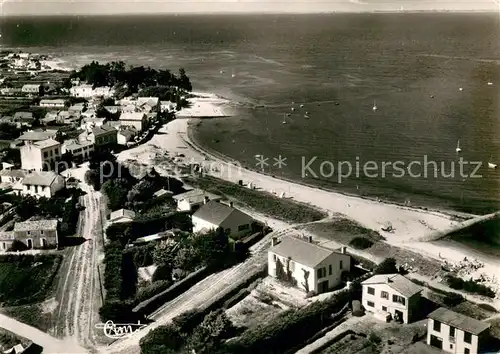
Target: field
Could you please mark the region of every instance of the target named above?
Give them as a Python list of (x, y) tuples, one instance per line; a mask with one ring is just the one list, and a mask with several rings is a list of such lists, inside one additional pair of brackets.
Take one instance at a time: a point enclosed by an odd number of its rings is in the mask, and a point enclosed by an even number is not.
[(205, 190), (212, 193), (226, 197), (245, 207), (266, 215), (272, 216), (280, 220), (293, 223), (305, 223), (320, 220), (328, 216), (327, 214), (317, 209), (305, 204), (299, 203), (290, 199), (282, 198), (277, 197), (265, 192), (251, 189), (215, 178), (206, 176), (196, 179), (190, 180), (189, 184)]
[[(391, 353), (400, 353), (412, 345), (416, 338), (423, 338), (426, 332), (425, 321), (421, 321), (410, 325), (405, 325), (394, 323), (383, 323), (374, 319), (371, 315), (366, 315), (362, 317), (352, 317), (348, 319), (333, 331), (328, 334), (333, 342), (318, 353), (325, 354), (334, 354), (338, 353), (349, 354), (361, 353), (366, 354)], [(346, 336), (341, 336), (347, 331), (349, 331)], [(333, 340), (337, 336), (338, 341)]]
[(41, 256), (27, 256), (29, 255), (16, 256), (12, 255), (0, 257), (0, 302), (4, 306), (12, 306), (28, 304), (43, 301), (51, 291), (53, 280), (58, 270), (62, 256), (47, 255)]

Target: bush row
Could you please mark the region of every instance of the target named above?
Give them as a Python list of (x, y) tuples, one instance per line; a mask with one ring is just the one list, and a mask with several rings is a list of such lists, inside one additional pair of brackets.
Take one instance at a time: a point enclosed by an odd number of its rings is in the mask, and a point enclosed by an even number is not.
[(453, 289), (459, 290), (463, 290), (470, 293), (474, 293), (492, 298), (495, 298), (496, 294), (492, 289), (484, 285), (479, 283), (472, 280), (464, 280), (460, 278), (456, 277), (452, 275), (448, 275), (446, 278), (448, 285)]

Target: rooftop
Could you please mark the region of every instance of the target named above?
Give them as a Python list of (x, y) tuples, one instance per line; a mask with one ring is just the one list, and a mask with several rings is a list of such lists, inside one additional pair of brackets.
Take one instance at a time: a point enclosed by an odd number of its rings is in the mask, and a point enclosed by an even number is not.
[(9, 176), (13, 177), (20, 178), (24, 177), (26, 174), (26, 172), (22, 170), (18, 169), (10, 170), (5, 170), (5, 169), (0, 171), (0, 176)]
[(51, 147), (59, 146), (60, 144), (59, 142), (51, 138), (48, 138), (48, 139), (37, 141), (34, 143), (32, 144), (41, 149), (43, 149)]
[(214, 225), (219, 225), (228, 218), (231, 214), (238, 214), (243, 217), (251, 218), (251, 217), (240, 211), (234, 208), (218, 202), (212, 200), (201, 206), (193, 215), (193, 216), (208, 222)]
[(36, 220), (31, 221), (19, 222), (15, 223), (14, 227), (14, 231), (21, 231), (44, 230), (56, 230), (57, 228), (58, 221), (54, 219), (50, 219), (48, 220)]
[(422, 291), (423, 289), (422, 287), (414, 283), (410, 280), (400, 274), (377, 274), (362, 282), (361, 285), (367, 285), (386, 284), (406, 297), (410, 297)]
[(145, 114), (140, 112), (125, 112), (121, 114), (119, 119), (121, 120), (134, 121), (140, 121), (144, 119)]
[(105, 134), (112, 132), (116, 132), (116, 130), (114, 127), (107, 125), (104, 124), (104, 125), (98, 127), (94, 127), (92, 130), (92, 133), (96, 136), (102, 135)]
[(284, 257), (290, 257), (291, 260), (300, 264), (313, 268), (315, 267), (329, 256), (338, 252), (306, 241), (295, 237), (286, 237), (279, 243), (270, 249), (268, 251)]
[(16, 112), (14, 115), (14, 119), (34, 119), (33, 114), (32, 112)]
[(190, 203), (198, 203), (203, 202), (206, 196), (211, 200), (223, 199), (221, 197), (211, 193), (205, 191), (200, 189), (195, 189), (173, 196), (173, 199), (179, 201), (183, 200), (187, 200)]
[(135, 212), (132, 211), (127, 209), (120, 209), (110, 213), (110, 217), (109, 220), (111, 221), (121, 217), (129, 218), (131, 219), (135, 218)]
[(13, 231), (0, 231), (0, 241), (9, 241), (14, 240), (14, 235)]
[(62, 99), (44, 99), (40, 101), (40, 104), (47, 103), (62, 105), (66, 104), (64, 103), (66, 102)]
[(39, 141), (48, 139), (53, 137), (57, 134), (57, 130), (47, 130), (45, 131), (30, 131), (26, 132), (20, 136), (17, 140), (30, 141)]
[(441, 307), (429, 314), (428, 317), (430, 318), (454, 327), (473, 334), (478, 335), (491, 327), (491, 324), (486, 322), (480, 321), (475, 319), (453, 311), (449, 310), (445, 308)]
[(137, 100), (137, 104), (140, 105), (147, 104), (152, 107), (156, 106), (159, 102), (159, 98), (157, 97), (138, 97)]
[(50, 171), (36, 171), (38, 172), (33, 172), (27, 175), (26, 176), (22, 182), (23, 185), (30, 185), (47, 186), (51, 186), (56, 178), (60, 176), (54, 172)]

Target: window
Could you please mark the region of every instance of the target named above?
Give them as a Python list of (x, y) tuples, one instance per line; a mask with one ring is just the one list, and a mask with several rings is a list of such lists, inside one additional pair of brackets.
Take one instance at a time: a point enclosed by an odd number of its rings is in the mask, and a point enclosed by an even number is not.
[(47, 158), (48, 157), (48, 153), (49, 152), (45, 151), (43, 153), (44, 158)]
[(30, 231), (27, 231), (27, 235), (30, 235)]
[(249, 227), (249, 224), (246, 224), (238, 226), (238, 230), (239, 232), (242, 231), (249, 229), (250, 225)]
[(439, 321), (433, 320), (433, 330), (437, 332), (440, 332), (441, 327), (441, 323)]
[(405, 298), (397, 295), (393, 295), (393, 302), (403, 304), (401, 305), (405, 305)]
[(375, 292), (374, 288), (368, 287), (367, 290), (368, 294), (373, 295), (375, 294)]
[(455, 337), (455, 328), (451, 326), (449, 328), (449, 336), (451, 337)]
[(464, 330), (464, 342), (469, 343), (469, 345), (472, 341), (472, 337), (471, 333), (465, 332)]
[(329, 275), (332, 275), (332, 266), (330, 263), (329, 268)]
[(44, 233), (44, 231), (42, 230), (40, 230), (40, 234), (43, 235)]
[(387, 312), (387, 307), (386, 306), (382, 306), (382, 311)]
[(464, 348), (464, 354), (470, 354), (470, 350), (468, 348)]
[(343, 268), (343, 261), (341, 260), (340, 259), (339, 268), (340, 269), (342, 270)]
[(373, 307), (374, 307), (374, 303), (370, 301), (368, 301), (367, 304), (368, 306)]
[(381, 291), (381, 298), (388, 299), (389, 299), (389, 295), (388, 292), (384, 291)]
[(321, 278), (325, 277), (326, 275), (326, 268), (324, 267), (317, 270), (317, 275), (318, 279)]
[(294, 261), (290, 261), (289, 264), (289, 270), (292, 272), (294, 272), (295, 268), (295, 263)]
[(277, 257), (276, 254), (273, 254), (273, 260), (276, 261), (277, 261)]

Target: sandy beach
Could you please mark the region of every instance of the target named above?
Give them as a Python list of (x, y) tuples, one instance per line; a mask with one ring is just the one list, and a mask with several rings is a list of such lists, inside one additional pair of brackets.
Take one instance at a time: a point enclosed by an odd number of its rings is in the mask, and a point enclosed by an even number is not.
[[(185, 165), (196, 163), (206, 167), (212, 176), (236, 183), (241, 179), (246, 184), (251, 183), (259, 189), (312, 205), (326, 211), (330, 214), (342, 214), (366, 227), (380, 232), (391, 245), (407, 248), (429, 257), (450, 262), (458, 262), (472, 255), (466, 249), (459, 246), (449, 247), (444, 243), (420, 242), (431, 235), (443, 234), (461, 223), (451, 216), (443, 213), (385, 203), (318, 189), (275, 178), (242, 168), (235, 162), (227, 162), (203, 150), (190, 140), (188, 133), (189, 126), (206, 117), (230, 116), (231, 102), (214, 95), (202, 94), (202, 97), (193, 99), (191, 108), (180, 113), (177, 119), (167, 124), (146, 144), (121, 152), (118, 156), (118, 160), (124, 162), (133, 162), (146, 166), (154, 166), (161, 173), (173, 172), (171, 164), (161, 160), (167, 155), (178, 164)], [(485, 274), (500, 274), (500, 263), (491, 257), (483, 257), (479, 252), (473, 255), (485, 265), (473, 275)], [(393, 232), (384, 232), (380, 228), (390, 222), (394, 228)]]

